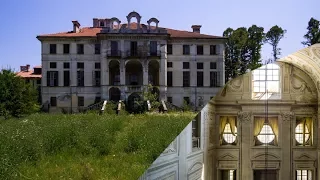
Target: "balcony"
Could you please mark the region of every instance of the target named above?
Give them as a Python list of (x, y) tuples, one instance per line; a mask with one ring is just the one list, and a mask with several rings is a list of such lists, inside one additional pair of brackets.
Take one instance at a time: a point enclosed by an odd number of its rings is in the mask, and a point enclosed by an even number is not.
[(140, 58), (147, 57), (148, 53), (144, 51), (132, 50), (130, 50), (126, 52), (126, 57), (129, 58)]
[(143, 86), (141, 85), (137, 85), (133, 86), (131, 85), (132, 86), (127, 86), (125, 87), (125, 91), (128, 93), (138, 92), (142, 92), (143, 90)]
[(150, 51), (149, 50), (148, 57), (153, 58), (160, 58), (161, 56), (161, 51), (159, 50), (155, 51)]
[(121, 58), (121, 50), (111, 50), (107, 51), (107, 57), (120, 58)]

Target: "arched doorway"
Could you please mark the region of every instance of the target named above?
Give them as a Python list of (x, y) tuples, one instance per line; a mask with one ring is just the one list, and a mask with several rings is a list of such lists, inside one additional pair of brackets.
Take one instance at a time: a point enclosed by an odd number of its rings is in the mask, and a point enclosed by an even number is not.
[(121, 98), (121, 92), (119, 88), (113, 87), (109, 89), (109, 100), (111, 101), (118, 102)]
[(142, 65), (139, 61), (135, 60), (131, 60), (126, 63), (126, 85), (133, 86), (138, 86), (143, 84), (143, 70)]
[(120, 85), (120, 64), (118, 60), (111, 60), (109, 63), (109, 84), (112, 85)]
[(149, 78), (148, 82), (153, 86), (159, 86), (159, 70), (160, 66), (158, 61), (156, 60), (151, 60), (148, 64), (148, 74)]

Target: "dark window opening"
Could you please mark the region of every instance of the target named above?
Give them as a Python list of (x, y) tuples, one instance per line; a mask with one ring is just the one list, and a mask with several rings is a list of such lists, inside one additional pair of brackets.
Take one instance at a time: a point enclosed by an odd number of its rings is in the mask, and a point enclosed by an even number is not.
[(197, 87), (203, 87), (203, 72), (197, 72)]
[(197, 55), (203, 55), (203, 45), (198, 45), (197, 48)]
[(173, 84), (172, 79), (172, 73), (173, 72), (169, 71), (167, 73), (167, 86), (172, 87)]
[(217, 69), (217, 63), (215, 62), (210, 62), (210, 69)]
[(50, 104), (52, 107), (56, 107), (57, 105), (57, 101), (56, 97), (51, 97), (50, 100)]
[(70, 71), (64, 71), (64, 86), (69, 86), (70, 84)]
[(95, 54), (100, 54), (101, 44), (95, 44)]
[(57, 68), (57, 63), (55, 62), (50, 62), (50, 68)]
[(70, 52), (70, 45), (68, 44), (63, 44), (63, 53), (65, 54), (69, 54)]
[(216, 51), (216, 45), (210, 45), (210, 55), (216, 55), (217, 54)]
[(189, 63), (190, 62), (183, 62), (183, 69), (189, 69), (190, 68)]
[(183, 87), (189, 87), (190, 85), (190, 72), (188, 71), (184, 71), (183, 74)]
[(203, 69), (203, 63), (201, 62), (199, 63), (197, 63), (197, 69)]
[(190, 46), (188, 45), (183, 45), (183, 55), (190, 55)]
[(84, 54), (84, 44), (77, 44), (77, 54)]
[(83, 107), (84, 105), (84, 97), (82, 96), (78, 96), (78, 105), (79, 107)]
[(56, 53), (57, 48), (56, 44), (50, 44), (50, 54), (56, 54), (57, 52)]
[(64, 69), (69, 69), (70, 67), (70, 63), (66, 62), (64, 64)]
[(167, 54), (171, 54), (169, 55), (173, 54), (172, 51), (172, 44), (167, 44)]
[(173, 63), (171, 62), (167, 62), (167, 66), (168, 68), (172, 68), (173, 67)]

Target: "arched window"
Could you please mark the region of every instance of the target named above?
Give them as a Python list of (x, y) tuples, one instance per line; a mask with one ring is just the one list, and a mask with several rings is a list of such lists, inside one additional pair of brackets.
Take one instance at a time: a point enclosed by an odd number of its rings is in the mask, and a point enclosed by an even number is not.
[(264, 124), (258, 136), (257, 137), (260, 142), (264, 144), (268, 144), (272, 142), (275, 138), (275, 135), (270, 125), (266, 124)]
[(237, 131), (237, 127), (235, 127), (235, 131), (236, 132), (232, 133), (230, 123), (227, 123), (224, 129), (223, 135), (223, 139), (229, 144), (231, 144), (235, 142), (236, 140)]
[(309, 140), (310, 134), (310, 133), (306, 125), (302, 123), (301, 123), (297, 125), (295, 129), (295, 137), (298, 143), (300, 144), (304, 144)]
[(312, 145), (312, 118), (309, 117), (305, 118), (297, 119), (296, 124), (295, 133), (295, 137), (297, 144), (297, 145), (302, 146)]
[(228, 144), (236, 145), (237, 143), (237, 121), (235, 116), (221, 116), (220, 119), (220, 131), (219, 129), (220, 137), (220, 144), (223, 145), (230, 145)]
[(252, 99), (257, 100), (277, 99), (281, 99), (280, 82), (280, 68), (278, 65), (274, 64), (267, 64), (257, 69), (252, 72)]
[(278, 145), (278, 118), (276, 117), (267, 117), (269, 118), (263, 117), (255, 117), (254, 122), (254, 130), (253, 128), (254, 135), (255, 145)]

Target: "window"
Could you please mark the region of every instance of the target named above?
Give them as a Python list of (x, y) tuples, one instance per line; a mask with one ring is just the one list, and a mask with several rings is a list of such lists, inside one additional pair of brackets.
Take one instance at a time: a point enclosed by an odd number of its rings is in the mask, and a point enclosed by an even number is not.
[(64, 69), (69, 69), (70, 67), (70, 63), (66, 62), (65, 62), (63, 66), (64, 66)]
[(138, 48), (137, 41), (131, 41), (130, 46), (130, 55), (133, 56), (137, 56), (138, 54)]
[(201, 71), (202, 72), (197, 72), (197, 87), (203, 87), (203, 72)]
[(100, 96), (96, 96), (95, 99), (94, 103), (98, 103), (101, 102), (101, 97)]
[(313, 122), (311, 117), (306, 117), (304, 118), (297, 118), (296, 123), (295, 134), (296, 144), (299, 146), (305, 146), (312, 145), (312, 136)]
[(47, 86), (51, 87), (58, 86), (58, 71), (47, 71)]
[(55, 62), (50, 62), (50, 68), (57, 68), (57, 63)]
[(231, 144), (235, 145), (236, 144), (237, 136), (237, 122), (236, 117), (232, 116), (221, 116), (220, 119), (220, 144), (223, 145)]
[(199, 113), (196, 118), (192, 120), (192, 148), (201, 148), (200, 144), (200, 140), (201, 134), (200, 136), (201, 128), (200, 130), (201, 126), (201, 113)]
[(188, 97), (184, 97), (184, 101), (188, 106), (190, 103), (190, 98)]
[(168, 68), (172, 68), (173, 67), (173, 63), (171, 62), (167, 62), (167, 66)]
[(101, 68), (101, 64), (99, 63), (95, 63), (95, 69), (100, 69)]
[(167, 54), (168, 54), (172, 55), (173, 53), (172, 52), (173, 48), (172, 50), (172, 44), (167, 44)]
[(171, 71), (167, 71), (167, 85), (168, 87), (172, 87), (173, 86), (172, 73)]
[(215, 71), (211, 71), (210, 74), (210, 87), (218, 87), (222, 86), (220, 84), (220, 73)]
[(41, 85), (41, 79), (38, 79), (37, 82), (38, 85)]
[(83, 107), (84, 105), (84, 97), (82, 96), (78, 96), (78, 105), (79, 107)]
[(215, 62), (210, 62), (210, 69), (217, 69), (217, 63)]
[(203, 55), (203, 45), (197, 45), (197, 55)]
[(77, 72), (77, 86), (84, 86), (84, 71), (82, 70), (78, 71)]
[(236, 180), (236, 170), (221, 170), (221, 178), (218, 180)]
[(183, 87), (189, 87), (190, 85), (190, 72), (188, 71), (184, 71), (183, 74)]
[(69, 86), (70, 84), (70, 71), (64, 71), (64, 86)]
[(56, 107), (57, 105), (57, 101), (56, 97), (51, 97), (50, 100), (50, 104), (52, 107)]
[(172, 97), (167, 97), (167, 101), (172, 104)]
[(189, 62), (183, 62), (183, 69), (189, 69), (190, 67), (189, 66)]
[(56, 44), (50, 44), (50, 54), (56, 54), (56, 50), (57, 48)]
[(203, 69), (203, 64), (204, 63), (201, 62), (197, 63), (197, 69)]
[(280, 87), (280, 70), (278, 65), (274, 64), (267, 64), (257, 69), (252, 72), (252, 85), (253, 89), (252, 94), (252, 99), (257, 100), (275, 99), (279, 99), (281, 98)]
[(82, 62), (78, 62), (77, 65), (77, 69), (84, 69), (84, 63)]
[(100, 21), (100, 27), (104, 27), (104, 22), (102, 21)]
[(254, 120), (254, 131), (255, 145), (277, 145), (278, 131), (278, 122), (277, 117), (271, 117), (267, 118), (263, 117), (256, 117)]
[(77, 54), (84, 54), (84, 44), (77, 44)]
[(101, 80), (101, 72), (99, 71), (93, 71), (93, 78), (94, 76), (93, 80), (93, 84), (94, 86), (98, 86), (99, 87), (101, 83), (100, 78)]
[(95, 44), (95, 54), (100, 54), (100, 51), (101, 47), (100, 49), (101, 45), (102, 44)]
[(216, 47), (218, 46), (214, 45), (210, 45), (210, 55), (216, 55), (217, 54), (216, 51)]
[(111, 56), (115, 56), (119, 55), (118, 50), (118, 42), (116, 41), (111, 41)]
[(312, 180), (312, 171), (310, 170), (296, 170), (296, 180)]
[(183, 45), (183, 55), (190, 55), (190, 46), (188, 45)]
[(65, 54), (69, 54), (70, 52), (70, 45), (68, 44), (63, 44), (63, 53)]
[(150, 47), (149, 52), (150, 50), (150, 55), (157, 55), (157, 41), (150, 41)]

